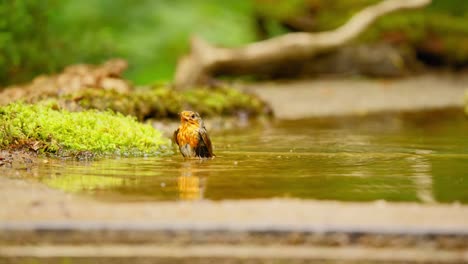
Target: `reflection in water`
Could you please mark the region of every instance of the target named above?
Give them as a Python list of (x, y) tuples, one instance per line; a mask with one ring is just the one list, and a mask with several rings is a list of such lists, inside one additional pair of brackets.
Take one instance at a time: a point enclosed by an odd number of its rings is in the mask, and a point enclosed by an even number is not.
[(204, 189), (204, 182), (201, 178), (196, 175), (198, 171), (193, 168), (194, 162), (199, 163), (204, 161), (189, 160), (185, 160), (182, 164), (181, 172), (181, 176), (177, 177), (177, 184), (179, 195), (179, 200), (199, 200), (203, 199)]
[(413, 171), (412, 179), (414, 180), (416, 187), (416, 192), (419, 199), (423, 202), (427, 203), (431, 203), (435, 202), (435, 201), (432, 189), (432, 184), (431, 165), (430, 161), (426, 158), (422, 156), (416, 156), (407, 159), (411, 164)]
[(63, 190), (69, 192), (91, 192), (98, 189), (110, 188), (120, 186), (125, 183), (123, 178), (105, 177), (90, 175), (58, 175), (56, 176), (52, 176), (43, 181), (51, 187)]

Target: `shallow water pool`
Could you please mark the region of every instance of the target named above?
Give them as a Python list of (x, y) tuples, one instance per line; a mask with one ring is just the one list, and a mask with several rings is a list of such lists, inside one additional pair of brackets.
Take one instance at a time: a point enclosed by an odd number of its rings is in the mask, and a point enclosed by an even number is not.
[(215, 133), (211, 135), (217, 157), (212, 160), (201, 161), (195, 160), (184, 161), (179, 153), (169, 157), (155, 158), (128, 158), (106, 159), (91, 162), (63, 161), (52, 160), (34, 169), (34, 178), (52, 187), (102, 200), (111, 201), (197, 200), (246, 199), (283, 197), (328, 200), (362, 201), (383, 200), (392, 201), (449, 202), (468, 203), (468, 121), (461, 111), (440, 111), (415, 114), (385, 114), (363, 117), (331, 118), (291, 121), (277, 121), (266, 124), (252, 124), (245, 128)]

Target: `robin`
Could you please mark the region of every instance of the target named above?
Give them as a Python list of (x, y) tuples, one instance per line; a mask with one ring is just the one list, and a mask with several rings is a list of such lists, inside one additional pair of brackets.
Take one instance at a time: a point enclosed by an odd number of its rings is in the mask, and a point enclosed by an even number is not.
[(206, 129), (204, 125), (203, 121), (198, 113), (191, 111), (184, 111), (180, 113), (181, 123), (179, 127), (174, 133), (174, 140), (179, 147), (179, 149), (182, 155), (187, 158), (212, 158), (214, 155), (212, 149), (212, 145)]

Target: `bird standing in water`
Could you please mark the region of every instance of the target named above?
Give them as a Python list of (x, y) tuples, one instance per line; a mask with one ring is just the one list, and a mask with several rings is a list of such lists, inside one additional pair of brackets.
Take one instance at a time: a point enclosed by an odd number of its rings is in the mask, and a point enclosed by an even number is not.
[(180, 153), (186, 158), (210, 158), (214, 157), (211, 141), (209, 137), (206, 129), (204, 125), (203, 121), (198, 113), (191, 111), (184, 111), (180, 113), (181, 123), (178, 129), (174, 133), (174, 140), (179, 147)]

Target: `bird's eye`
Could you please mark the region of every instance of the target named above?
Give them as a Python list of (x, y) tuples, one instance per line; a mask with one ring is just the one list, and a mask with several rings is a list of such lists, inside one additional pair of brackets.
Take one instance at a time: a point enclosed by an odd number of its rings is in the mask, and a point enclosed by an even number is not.
[(195, 114), (192, 114), (191, 117), (193, 120), (195, 118)]

